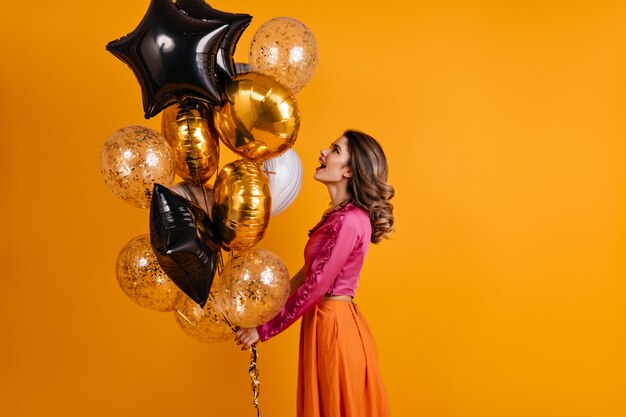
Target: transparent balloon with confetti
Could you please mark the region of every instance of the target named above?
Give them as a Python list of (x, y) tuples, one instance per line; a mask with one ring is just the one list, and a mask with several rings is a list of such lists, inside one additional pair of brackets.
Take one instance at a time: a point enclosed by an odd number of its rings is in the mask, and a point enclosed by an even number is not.
[(155, 130), (140, 126), (128, 126), (116, 131), (106, 140), (101, 151), (100, 170), (105, 183), (114, 194), (126, 202), (136, 207), (143, 208), (149, 207), (151, 200), (154, 183), (158, 183), (169, 187), (174, 183), (175, 175), (175, 168), (173, 152), (165, 137)]
[(254, 327), (270, 320), (279, 312), (286, 302), (289, 294), (290, 286), (290, 277), (287, 269), (279, 257), (267, 249), (258, 248), (236, 253), (226, 265), (215, 287), (218, 303), (225, 313), (232, 324), (242, 327)]
[(122, 290), (129, 298), (141, 306), (158, 311), (164, 312), (173, 310), (178, 296), (181, 292), (161, 268), (152, 250), (149, 234), (145, 234), (132, 239), (123, 247), (118, 256), (116, 265), (117, 279)]
[(249, 62), (251, 69), (273, 77), (290, 89), (292, 93), (297, 94), (307, 84), (314, 74), (318, 64), (319, 54), (315, 38), (311, 30), (303, 23), (294, 18), (286, 17), (277, 17), (263, 24), (254, 35), (249, 52)]

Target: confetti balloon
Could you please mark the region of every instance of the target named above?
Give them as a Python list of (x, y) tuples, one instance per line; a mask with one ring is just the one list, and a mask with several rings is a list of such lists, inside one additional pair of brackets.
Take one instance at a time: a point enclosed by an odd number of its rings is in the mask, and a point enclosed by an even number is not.
[(104, 144), (101, 153), (100, 167), (102, 176), (109, 189), (116, 195), (128, 203), (140, 208), (146, 208), (150, 205), (154, 183), (159, 183), (169, 187), (174, 183), (175, 169), (172, 149), (163, 135), (156, 131), (142, 126), (128, 126), (113, 133)]
[(288, 297), (290, 289), (290, 279), (288, 271), (278, 256), (266, 249), (252, 249), (236, 253), (226, 265), (215, 287), (218, 303), (225, 312), (232, 324), (242, 327), (254, 327), (266, 322), (274, 317), (284, 305)]
[(210, 301), (202, 308), (190, 298), (181, 293), (177, 300), (174, 313), (176, 321), (183, 331), (197, 341), (209, 343), (224, 341), (233, 338), (233, 332), (224, 319), (221, 313), (217, 308), (214, 302)]
[(306, 25), (295, 19), (288, 17), (277, 17), (263, 24), (254, 35), (249, 52), (249, 62), (252, 70), (268, 75), (273, 77), (290, 89), (294, 94), (298, 93), (311, 79), (317, 67), (318, 61), (318, 49), (314, 35)]
[(255, 163), (245, 160), (237, 160), (223, 167), (217, 177), (215, 182), (212, 218), (221, 240), (221, 246), (226, 250), (243, 250), (251, 248), (261, 240), (269, 223), (271, 208), (271, 198), (268, 180)]
[(296, 139), (300, 122), (300, 116), (297, 103), (290, 91), (271, 77), (253, 72), (249, 72), (238, 75), (227, 83), (226, 88), (227, 103), (223, 107), (216, 111), (214, 117), (215, 127), (220, 138), (227, 147), (237, 154), (245, 158), (256, 161), (260, 161), (278, 156), (292, 147)]
[(128, 297), (141, 306), (163, 312), (173, 310), (180, 291), (161, 268), (152, 250), (150, 242), (150, 236), (146, 234), (134, 238), (125, 245), (118, 255), (116, 269), (118, 282), (121, 288)]
[(189, 101), (182, 105), (175, 104), (166, 108), (163, 112), (161, 122), (161, 130), (172, 148), (176, 167), (176, 173), (184, 180), (202, 184), (209, 180), (215, 173), (218, 167), (219, 159), (219, 141), (217, 133), (213, 127), (213, 113), (205, 103)]

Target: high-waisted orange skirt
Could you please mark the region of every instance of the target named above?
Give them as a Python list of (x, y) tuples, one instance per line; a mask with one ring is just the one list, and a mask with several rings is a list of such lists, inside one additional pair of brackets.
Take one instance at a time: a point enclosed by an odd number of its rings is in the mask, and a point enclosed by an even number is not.
[(390, 417), (388, 402), (379, 366), (375, 344), (368, 325), (356, 304), (344, 301), (329, 300), (323, 301), (303, 315), (301, 327), (297, 400), (297, 417)]

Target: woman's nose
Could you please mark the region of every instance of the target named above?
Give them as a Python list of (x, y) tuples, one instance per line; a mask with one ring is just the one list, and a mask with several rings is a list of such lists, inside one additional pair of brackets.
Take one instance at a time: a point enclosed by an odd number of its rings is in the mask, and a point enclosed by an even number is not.
[(326, 156), (328, 149), (322, 149), (321, 151), (320, 149), (320, 153), (322, 156)]

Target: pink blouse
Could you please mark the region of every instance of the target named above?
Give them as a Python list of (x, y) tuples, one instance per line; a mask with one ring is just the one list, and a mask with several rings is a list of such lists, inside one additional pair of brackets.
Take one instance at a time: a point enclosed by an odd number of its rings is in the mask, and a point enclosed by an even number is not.
[(371, 224), (367, 212), (350, 201), (348, 204), (324, 215), (318, 224), (309, 231), (309, 238), (304, 251), (306, 270), (306, 276), (304, 282), (288, 299), (281, 311), (272, 319), (256, 328), (262, 342), (278, 334), (290, 326), (308, 310), (314, 306), (326, 295), (341, 295), (354, 296), (356, 292), (359, 276), (371, 238)]

